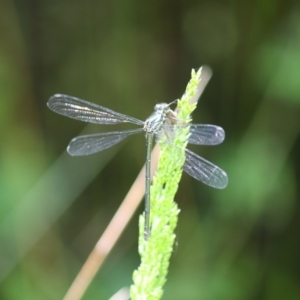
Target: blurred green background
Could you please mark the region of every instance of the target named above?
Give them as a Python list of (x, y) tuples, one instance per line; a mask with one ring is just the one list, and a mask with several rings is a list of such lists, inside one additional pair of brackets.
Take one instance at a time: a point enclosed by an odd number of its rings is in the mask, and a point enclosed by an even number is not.
[[(64, 93), (88, 100), (143, 120), (148, 117), (157, 102), (169, 102), (181, 96), (190, 77), (190, 70), (208, 64), (214, 72), (193, 116), (193, 122), (216, 124), (226, 129), (226, 141), (218, 147), (190, 147), (225, 170), (230, 178), (226, 190), (215, 190), (184, 175), (176, 199), (181, 210), (175, 247), (163, 299), (182, 300), (213, 299), (300, 299), (300, 222), (299, 191), (300, 167), (299, 163), (300, 97), (300, 1), (246, 1), (120, 1), (66, 1), (48, 0), (1, 1), (0, 18), (0, 104), (1, 139), (0, 150), (0, 298), (5, 300), (26, 299), (61, 299), (129, 189), (145, 160), (145, 141), (142, 135), (130, 139), (126, 142), (101, 153), (87, 157), (69, 157), (65, 150), (69, 140), (83, 132), (106, 131), (125, 127), (90, 126), (85, 130), (86, 124), (57, 115), (47, 108), (46, 102), (54, 93)], [(138, 216), (143, 210), (141, 206), (90, 287), (83, 299), (107, 299), (119, 289), (132, 283), (132, 272), (140, 264), (137, 250)]]

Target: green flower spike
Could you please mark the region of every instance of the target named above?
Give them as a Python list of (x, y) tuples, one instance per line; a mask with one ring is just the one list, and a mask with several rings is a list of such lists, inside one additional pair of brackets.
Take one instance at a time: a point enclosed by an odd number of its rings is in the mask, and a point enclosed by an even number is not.
[[(150, 220), (151, 236), (148, 241), (144, 241), (144, 215), (140, 215), (139, 228), (139, 252), (141, 256), (141, 264), (138, 269), (134, 271), (133, 276), (134, 283), (131, 287), (130, 291), (132, 300), (154, 300), (161, 299), (163, 292), (163, 287), (165, 283), (174, 242), (176, 237), (174, 231), (177, 224), (178, 216), (180, 211), (174, 199), (182, 173), (182, 169), (185, 159), (185, 148), (187, 144), (189, 133), (189, 126), (176, 130), (174, 139), (172, 143), (175, 147), (167, 143), (160, 143), (160, 153), (157, 170), (153, 179), (151, 189), (151, 211)], [(198, 71), (192, 70), (191, 79), (182, 98), (178, 102), (178, 108), (177, 119), (184, 124), (188, 124), (191, 120), (190, 115), (196, 107), (196, 103), (190, 105), (189, 102), (195, 96), (200, 79), (201, 71), (201, 67)]]

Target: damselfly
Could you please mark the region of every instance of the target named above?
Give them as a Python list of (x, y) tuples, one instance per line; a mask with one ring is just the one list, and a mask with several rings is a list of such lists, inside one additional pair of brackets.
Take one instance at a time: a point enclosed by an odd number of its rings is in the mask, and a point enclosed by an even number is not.
[[(155, 105), (154, 112), (145, 122), (98, 105), (75, 97), (61, 94), (56, 94), (49, 99), (48, 106), (53, 111), (71, 118), (90, 123), (104, 124), (132, 123), (143, 127), (131, 130), (109, 132), (80, 136), (72, 139), (67, 148), (68, 153), (73, 156), (79, 156), (92, 154), (106, 149), (120, 142), (129, 136), (144, 131), (146, 136), (146, 178), (145, 201), (145, 228), (144, 230), (145, 240), (148, 240), (150, 233), (149, 223), (150, 213), (150, 188), (151, 180), (150, 176), (151, 152), (154, 136), (158, 141), (162, 135), (169, 137), (176, 127), (184, 126), (176, 121), (175, 113), (170, 108), (170, 104), (162, 103)], [(206, 184), (219, 189), (225, 188), (228, 182), (227, 174), (223, 170), (206, 160), (187, 149), (185, 151), (186, 160), (182, 169), (196, 179)], [(219, 126), (204, 124), (189, 124), (189, 135), (188, 143), (200, 145), (215, 145), (219, 144), (224, 140), (225, 136), (224, 130)], [(172, 139), (167, 138), (165, 142), (172, 143)]]

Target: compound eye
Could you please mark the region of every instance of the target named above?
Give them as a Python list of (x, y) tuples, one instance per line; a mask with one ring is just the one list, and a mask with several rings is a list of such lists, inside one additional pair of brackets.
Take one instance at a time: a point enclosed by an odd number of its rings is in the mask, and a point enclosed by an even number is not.
[(160, 104), (156, 104), (154, 109), (157, 111), (164, 111), (169, 107), (168, 104), (164, 103), (158, 103)]
[(156, 104), (154, 108), (154, 110), (157, 110), (155, 111), (159, 110), (159, 108), (160, 104)]
[(161, 103), (157, 104), (156, 104), (154, 108), (156, 110), (154, 111), (159, 111), (163, 109), (163, 104)]

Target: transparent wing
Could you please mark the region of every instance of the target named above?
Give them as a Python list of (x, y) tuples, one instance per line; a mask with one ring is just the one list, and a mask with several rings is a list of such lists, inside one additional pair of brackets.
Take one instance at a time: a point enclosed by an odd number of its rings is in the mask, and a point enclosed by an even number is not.
[(144, 131), (140, 127), (139, 129), (123, 131), (109, 132), (80, 136), (72, 139), (67, 148), (68, 153), (73, 156), (78, 156), (89, 155), (106, 149), (122, 141), (130, 135), (138, 133)]
[(215, 125), (203, 124), (190, 124), (192, 125), (184, 124), (164, 124), (161, 131), (157, 135), (160, 141), (164, 135), (170, 141), (172, 140), (176, 129), (179, 128), (184, 128), (190, 125), (190, 134), (188, 142), (191, 144), (202, 145), (216, 145), (222, 143), (225, 138), (225, 134), (224, 130), (220, 127)]
[(186, 160), (184, 165), (183, 170), (195, 179), (215, 188), (222, 189), (226, 187), (228, 183), (228, 179), (227, 174), (223, 170), (206, 160), (187, 149), (185, 151), (186, 156)]
[(129, 122), (138, 125), (143, 125), (144, 122), (129, 116), (115, 112), (109, 109), (87, 101), (74, 97), (66, 95), (60, 94), (56, 94), (50, 98), (47, 104), (49, 108), (55, 112), (71, 118), (72, 118), (86, 122), (100, 124), (113, 124)]
[(190, 144), (205, 145), (216, 145), (222, 143), (225, 138), (225, 133), (223, 129), (221, 127), (213, 125), (205, 124), (191, 124), (190, 127), (190, 133), (189, 142)]

